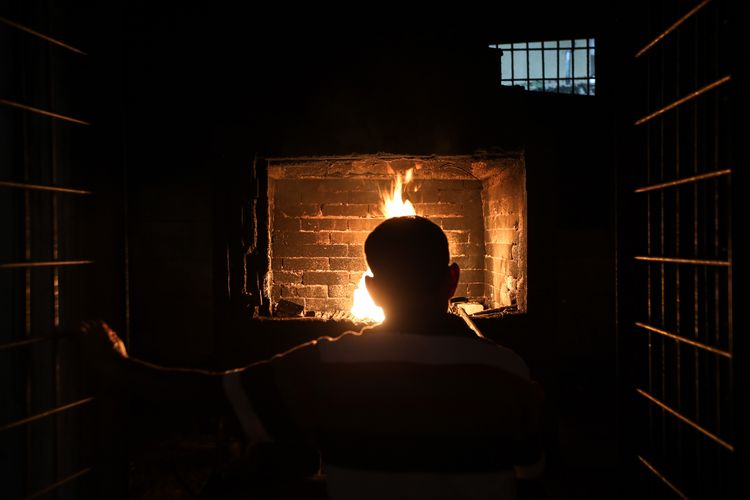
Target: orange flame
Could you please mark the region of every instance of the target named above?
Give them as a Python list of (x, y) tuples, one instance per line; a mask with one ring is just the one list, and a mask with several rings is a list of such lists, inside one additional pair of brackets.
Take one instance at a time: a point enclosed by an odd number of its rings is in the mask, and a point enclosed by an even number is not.
[(413, 169), (407, 170), (403, 179), (401, 174), (396, 174), (396, 180), (390, 193), (386, 192), (381, 194), (382, 200), (383, 212), (386, 219), (403, 216), (416, 215), (415, 209), (410, 201), (403, 199), (403, 186), (410, 183), (412, 179)]
[(355, 318), (360, 321), (376, 322), (380, 324), (385, 318), (383, 310), (374, 303), (366, 287), (365, 276), (373, 276), (369, 268), (362, 276), (357, 288), (354, 292), (353, 301), (353, 305), (350, 311)]
[[(382, 203), (382, 208), (386, 219), (396, 217), (412, 215), (417, 215), (412, 203), (408, 200), (404, 200), (404, 195), (403, 190), (404, 186), (410, 183), (412, 179), (413, 169), (408, 169), (402, 179), (402, 175), (398, 173), (390, 191), (381, 193)], [(365, 276), (373, 276), (369, 268), (361, 277), (358, 287), (354, 292), (353, 305), (350, 312), (356, 319), (361, 321), (382, 322), (385, 317), (382, 309), (375, 304), (366, 288), (365, 281)]]

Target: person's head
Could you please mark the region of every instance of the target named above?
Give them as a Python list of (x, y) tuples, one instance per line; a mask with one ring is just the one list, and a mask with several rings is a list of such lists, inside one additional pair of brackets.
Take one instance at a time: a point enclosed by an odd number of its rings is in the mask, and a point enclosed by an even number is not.
[(444, 313), (447, 308), (448, 301), (455, 291), (459, 277), (459, 269), (457, 263), (450, 264), (450, 258), (447, 237), (439, 226), (425, 218), (416, 216), (407, 216), (388, 219), (376, 227), (365, 240), (365, 251), (367, 262), (374, 276), (366, 279), (368, 290), (375, 303), (383, 308), (387, 319), (391, 316), (412, 312), (423, 313), (427, 312)]

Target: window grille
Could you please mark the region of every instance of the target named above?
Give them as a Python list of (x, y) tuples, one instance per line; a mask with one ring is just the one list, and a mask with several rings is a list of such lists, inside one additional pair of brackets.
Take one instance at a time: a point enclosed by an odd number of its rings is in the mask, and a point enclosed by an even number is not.
[(595, 40), (590, 38), (553, 41), (521, 42), (489, 45), (500, 52), (501, 86), (519, 86), (526, 90), (564, 94), (595, 95), (596, 86), (595, 59)]

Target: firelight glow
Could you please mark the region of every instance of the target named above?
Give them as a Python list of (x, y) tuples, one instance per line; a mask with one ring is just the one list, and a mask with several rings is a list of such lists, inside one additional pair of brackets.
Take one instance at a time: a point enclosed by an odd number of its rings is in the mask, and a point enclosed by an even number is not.
[[(404, 200), (404, 195), (403, 188), (412, 181), (412, 177), (413, 169), (408, 169), (403, 177), (400, 173), (396, 173), (396, 178), (391, 190), (381, 193), (382, 202), (381, 204), (383, 213), (386, 219), (403, 216), (416, 215), (416, 212), (412, 204), (409, 200)], [(366, 276), (373, 276), (369, 268), (362, 276), (353, 297), (353, 305), (350, 312), (356, 319), (361, 321), (382, 322), (385, 317), (382, 309), (375, 304), (366, 288), (365, 279)]]
[(411, 182), (412, 178), (413, 169), (407, 170), (403, 179), (401, 174), (396, 174), (396, 179), (392, 189), (390, 192), (381, 193), (383, 210), (386, 219), (403, 216), (416, 215), (415, 209), (410, 201), (403, 199), (403, 186)]

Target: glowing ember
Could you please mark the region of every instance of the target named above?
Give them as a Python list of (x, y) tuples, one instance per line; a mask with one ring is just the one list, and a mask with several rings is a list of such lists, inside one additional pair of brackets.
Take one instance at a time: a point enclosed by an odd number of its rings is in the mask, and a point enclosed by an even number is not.
[[(403, 198), (403, 187), (411, 182), (413, 169), (408, 169), (402, 179), (401, 173), (396, 174), (396, 179), (390, 191), (381, 193), (383, 213), (386, 219), (396, 217), (412, 215), (416, 215), (415, 209), (410, 201)], [(366, 276), (373, 276), (369, 268), (361, 277), (358, 287), (354, 292), (353, 305), (350, 312), (356, 319), (364, 321), (382, 322), (385, 316), (381, 308), (375, 305), (366, 288), (365, 279)]]

